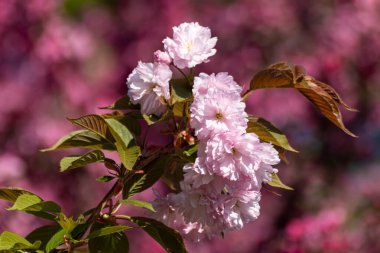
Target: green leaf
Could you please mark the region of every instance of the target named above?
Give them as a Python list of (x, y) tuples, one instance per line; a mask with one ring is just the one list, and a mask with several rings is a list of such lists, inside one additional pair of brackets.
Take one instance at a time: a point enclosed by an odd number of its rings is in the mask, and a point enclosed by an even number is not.
[(159, 178), (163, 175), (167, 159), (167, 157), (163, 156), (149, 163), (144, 169), (144, 174), (134, 174), (125, 184), (123, 190), (123, 198), (127, 199), (137, 193), (141, 192), (150, 187), (159, 180)]
[(277, 128), (271, 123), (268, 121), (262, 118), (258, 118), (250, 116), (248, 119), (249, 119), (248, 123), (247, 132), (251, 132), (255, 133), (259, 137), (261, 141), (267, 142), (290, 151), (295, 152), (299, 152), (293, 148), (289, 143), (287, 137)]
[(186, 253), (187, 251), (184, 244), (183, 240), (181, 236), (178, 232), (173, 229), (168, 227), (162, 223), (153, 219), (148, 218), (144, 217), (131, 217), (130, 220), (138, 225), (154, 239), (160, 244), (162, 245), (166, 252), (171, 253)]
[(116, 233), (121, 232), (127, 229), (129, 229), (132, 227), (119, 225), (117, 226), (115, 226), (103, 227), (90, 233), (90, 234), (88, 237), (88, 239), (92, 239), (98, 237), (100, 237)]
[(282, 182), (277, 174), (278, 173), (272, 173), (272, 177), (271, 181), (268, 182), (269, 185), (274, 187), (281, 188), (289, 190), (294, 190), (293, 188), (286, 185)]
[(103, 162), (107, 161), (106, 160), (106, 159), (103, 152), (99, 150), (95, 150), (87, 153), (81, 156), (72, 156), (64, 157), (60, 162), (60, 170), (61, 172), (72, 169), (85, 166), (92, 163)]
[(99, 108), (102, 109), (120, 110), (134, 109), (138, 109), (141, 107), (137, 104), (135, 105), (131, 102), (129, 97), (128, 96), (124, 96), (119, 99), (113, 104), (109, 106)]
[(132, 199), (127, 199), (125, 200), (120, 200), (120, 203), (125, 204), (130, 204), (136, 206), (145, 208), (153, 212), (155, 212), (155, 211), (152, 204), (144, 201)]
[[(127, 253), (129, 250), (129, 243), (127, 238), (124, 232), (118, 232), (116, 233), (110, 234), (92, 239), (89, 240), (89, 245), (88, 243), (89, 251), (91, 253)], [(106, 224), (96, 223), (92, 226), (91, 231), (91, 233), (98, 230), (109, 227)]]
[(92, 115), (88, 115), (75, 119), (67, 119), (70, 121), (74, 124), (84, 128), (93, 132), (108, 140), (112, 139), (108, 129), (108, 126), (104, 119), (99, 115), (94, 114)]
[(169, 188), (176, 192), (180, 192), (180, 182), (183, 181), (183, 167), (186, 163), (193, 162), (195, 161), (195, 157), (193, 156), (188, 157), (182, 154), (183, 155), (179, 158), (178, 158), (174, 156), (170, 156), (170, 157), (165, 165), (165, 168), (164, 173), (161, 179)]
[(38, 196), (27, 193), (26, 193), (19, 196), (12, 207), (8, 208), (7, 210), (11, 211), (16, 210), (22, 211), (45, 212), (50, 212), (57, 213), (61, 211), (61, 209), (59, 205), (51, 201), (44, 201), (39, 197)]
[(40, 247), (43, 249), (45, 249), (48, 242), (54, 234), (56, 234), (60, 229), (61, 231), (61, 227), (56, 225), (46, 225), (48, 226), (43, 226), (38, 228), (34, 230), (29, 234), (27, 235), (26, 239), (31, 242), (41, 241), (41, 245)]
[(119, 154), (121, 160), (123, 164), (127, 169), (132, 170), (133, 167), (141, 153), (140, 147), (136, 145), (133, 136), (127, 127), (122, 124), (122, 123), (115, 119), (110, 118), (105, 120), (108, 125), (111, 132), (116, 141), (116, 147)]
[(186, 79), (182, 78), (184, 79), (174, 79), (170, 80), (171, 92), (171, 104), (174, 104), (179, 102), (188, 101), (192, 98), (192, 87), (190, 87)]
[(29, 194), (34, 195), (34, 194), (28, 191), (22, 189), (16, 188), (0, 188), (0, 199), (2, 199), (11, 202), (15, 202), (19, 196), (25, 194)]
[(6, 252), (9, 250), (13, 250), (10, 252), (17, 250), (35, 250), (39, 248), (41, 244), (40, 240), (33, 243), (33, 244), (29, 242), (29, 241), (22, 237), (17, 234), (11, 232), (5, 231), (0, 235), (0, 251), (4, 250)]
[(40, 150), (43, 152), (71, 148), (82, 148), (101, 149), (114, 150), (117, 148), (113, 144), (99, 135), (89, 130), (77, 130), (79, 131), (74, 131), (70, 133), (58, 140), (56, 144), (49, 148)]
[(153, 114), (151, 115), (146, 115), (144, 114), (142, 115), (145, 120), (146, 121), (148, 125), (153, 125), (153, 124), (167, 120), (171, 117), (172, 117), (173, 113), (171, 110), (167, 110), (164, 114), (160, 116), (160, 117)]
[(111, 176), (106, 175), (104, 176), (98, 177), (96, 180), (96, 181), (101, 182), (108, 182), (116, 178)]
[(61, 229), (52, 236), (46, 244), (46, 245), (45, 249), (47, 253), (48, 253), (57, 247), (63, 244), (64, 242), (64, 236), (69, 234), (66, 229)]
[(7, 209), (8, 210), (10, 211), (15, 210), (21, 210), (21, 211), (26, 209), (29, 207), (39, 203), (43, 200), (39, 197), (35, 195), (30, 194), (26, 193), (28, 194), (23, 194), (18, 197), (13, 206)]

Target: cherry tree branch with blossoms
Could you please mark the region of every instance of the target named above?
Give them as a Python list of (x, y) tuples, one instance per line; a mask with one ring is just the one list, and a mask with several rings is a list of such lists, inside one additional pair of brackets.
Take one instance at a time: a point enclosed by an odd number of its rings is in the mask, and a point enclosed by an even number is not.
[[(246, 114), (244, 99), (257, 89), (266, 88), (293, 88), (311, 101), (324, 116), (348, 135), (356, 136), (344, 126), (339, 106), (355, 111), (344, 102), (332, 87), (309, 76), (301, 66), (284, 63), (276, 63), (256, 73), (253, 77), (248, 89), (243, 92), (243, 88), (227, 72), (194, 74), (195, 65), (209, 62), (209, 58), (216, 54), (217, 38), (211, 36), (211, 30), (195, 22), (181, 24), (173, 29), (173, 37), (163, 39), (163, 50), (154, 51), (154, 63), (139, 62), (127, 79), (128, 94), (111, 105), (103, 108), (114, 112), (100, 115), (91, 114), (68, 120), (82, 129), (70, 133), (63, 137), (53, 146), (42, 151), (50, 151), (71, 148), (82, 148), (91, 149), (87, 153), (63, 158), (59, 164), (62, 172), (94, 163), (103, 163), (110, 173), (99, 178), (101, 182), (116, 181), (112, 187), (97, 206), (75, 217), (67, 217), (57, 203), (44, 200), (29, 191), (13, 188), (0, 188), (0, 198), (11, 203), (9, 211), (20, 211), (49, 220), (53, 224), (38, 228), (24, 238), (7, 230), (0, 235), (0, 251), (11, 252), (72, 252), (80, 248), (87, 248), (91, 252), (128, 252), (129, 242), (124, 230), (142, 229), (158, 242), (168, 252), (187, 252), (183, 238), (197, 242), (217, 236), (225, 236), (229, 231), (240, 230), (248, 223), (259, 218), (261, 190), (264, 186), (293, 189), (281, 182), (275, 167), (282, 160), (286, 161), (285, 151), (297, 152), (289, 143), (285, 135), (267, 120)], [(141, 127), (149, 128), (164, 125), (162, 135), (170, 135), (171, 143), (154, 149), (147, 146), (148, 130), (143, 137)], [(160, 179), (173, 191), (165, 196), (155, 190), (157, 198), (151, 204), (131, 197), (150, 188)], [(120, 205), (132, 205), (147, 209), (148, 213), (145, 217), (119, 213)], [(105, 156), (109, 150), (118, 153), (120, 161), (115, 161)], [(173, 68), (184, 76), (180, 79), (173, 79)]]

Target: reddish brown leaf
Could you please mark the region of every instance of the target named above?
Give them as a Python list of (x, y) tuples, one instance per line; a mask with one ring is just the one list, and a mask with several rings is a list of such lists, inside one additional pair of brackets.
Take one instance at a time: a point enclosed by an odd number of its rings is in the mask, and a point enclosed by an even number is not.
[(250, 88), (251, 90), (263, 88), (288, 88), (293, 87), (293, 79), (291, 70), (286, 69), (286, 70), (272, 68), (268, 68), (257, 73), (253, 78), (250, 83)]
[(350, 136), (358, 137), (346, 128), (343, 122), (341, 113), (334, 98), (314, 81), (314, 79), (308, 76), (306, 76), (304, 81), (296, 84), (295, 87), (298, 91), (311, 101), (316, 108), (327, 118), (334, 124)]

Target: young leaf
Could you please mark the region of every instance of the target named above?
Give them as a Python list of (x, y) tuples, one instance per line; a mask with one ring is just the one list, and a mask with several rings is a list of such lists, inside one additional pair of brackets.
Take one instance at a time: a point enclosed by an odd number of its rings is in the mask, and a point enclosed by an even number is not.
[(98, 177), (96, 180), (96, 181), (101, 182), (108, 182), (116, 178), (111, 176), (106, 175), (104, 176)]
[(65, 231), (67, 233), (71, 233), (77, 225), (81, 223), (80, 217), (79, 219), (78, 217), (78, 222), (74, 221), (73, 217), (68, 218), (62, 213), (60, 213), (58, 217), (57, 222)]
[(247, 132), (252, 132), (256, 134), (260, 139), (262, 141), (267, 142), (290, 151), (295, 152), (299, 152), (293, 148), (289, 143), (287, 137), (278, 129), (271, 123), (262, 118), (259, 118), (250, 116), (248, 119), (249, 119), (248, 123)]
[(184, 244), (183, 240), (181, 236), (178, 232), (173, 229), (168, 227), (162, 223), (153, 219), (142, 217), (131, 217), (130, 220), (138, 225), (154, 239), (160, 244), (162, 245), (166, 252), (171, 253), (186, 253), (187, 251)]
[(61, 172), (72, 169), (85, 166), (92, 163), (103, 162), (107, 161), (106, 160), (106, 159), (103, 152), (99, 150), (96, 150), (89, 152), (81, 156), (72, 156), (64, 157), (60, 162), (60, 170)]
[(77, 130), (79, 131), (74, 131), (70, 133), (63, 137), (59, 140), (52, 147), (40, 150), (43, 152), (63, 149), (72, 148), (82, 148), (101, 149), (114, 150), (117, 148), (111, 142), (103, 138), (99, 135), (89, 130)]
[(165, 156), (157, 159), (153, 161), (143, 168), (144, 173), (140, 174), (134, 174), (125, 184), (123, 190), (123, 198), (128, 198), (132, 196), (137, 193), (141, 192), (150, 187), (161, 177), (164, 171), (167, 159), (167, 157)]
[[(128, 253), (129, 249), (129, 243), (127, 238), (124, 232), (118, 232), (94, 238), (89, 240), (89, 252), (92, 253)], [(96, 223), (92, 226), (91, 231), (92, 234), (95, 231), (109, 227), (107, 224), (97, 223)]]
[(54, 234), (56, 234), (60, 229), (61, 231), (61, 227), (56, 225), (46, 225), (48, 226), (43, 226), (36, 229), (27, 235), (26, 239), (31, 242), (33, 242), (40, 241), (41, 243), (40, 248), (45, 249), (48, 242)]
[(119, 99), (113, 104), (109, 106), (99, 108), (102, 109), (120, 110), (135, 109), (139, 109), (140, 107), (137, 103), (136, 105), (131, 102), (129, 97), (128, 96), (124, 96)]
[(90, 234), (88, 237), (88, 239), (92, 239), (98, 237), (100, 237), (113, 234), (116, 233), (122, 232), (127, 229), (129, 229), (132, 227), (119, 225), (117, 226), (115, 226), (103, 227), (90, 233)]
[(274, 187), (281, 188), (289, 190), (294, 190), (294, 189), (286, 185), (282, 182), (277, 174), (278, 173), (272, 173), (272, 177), (271, 181), (268, 182), (269, 185)]
[(184, 101), (189, 100), (192, 98), (192, 89), (189, 85), (186, 79), (182, 78), (184, 79), (174, 79), (170, 80), (171, 92), (171, 104), (173, 104)]
[(136, 145), (132, 135), (128, 128), (116, 119), (109, 118), (105, 120), (108, 125), (111, 132), (116, 141), (116, 147), (119, 154), (121, 160), (123, 164), (127, 169), (132, 170), (133, 167), (141, 153), (140, 147)]
[(17, 234), (11, 232), (5, 231), (0, 235), (0, 251), (11, 252), (16, 252), (16, 250), (34, 250), (38, 249), (41, 243), (40, 241), (37, 241), (33, 244), (29, 242), (29, 241), (22, 237)]
[(120, 203), (123, 204), (130, 204), (136, 206), (145, 208), (153, 212), (155, 212), (155, 211), (152, 204), (144, 201), (132, 199), (126, 199), (124, 200), (120, 200)]
[(77, 125), (93, 132), (108, 140), (112, 139), (110, 134), (109, 133), (108, 127), (104, 119), (99, 115), (92, 114), (94, 115), (88, 115), (75, 119), (69, 119), (73, 124)]

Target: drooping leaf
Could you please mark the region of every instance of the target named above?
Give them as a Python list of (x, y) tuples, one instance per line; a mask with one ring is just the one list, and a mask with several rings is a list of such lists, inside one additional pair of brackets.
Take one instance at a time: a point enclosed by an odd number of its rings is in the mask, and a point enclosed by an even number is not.
[(106, 162), (106, 159), (103, 152), (99, 150), (95, 150), (87, 153), (81, 156), (72, 156), (64, 157), (60, 162), (60, 171), (63, 172), (72, 169), (85, 166), (92, 163), (102, 162)]
[[(27, 240), (19, 235), (15, 233), (4, 231), (4, 232), (0, 234), (0, 251), (11, 252), (13, 252), (10, 250), (34, 250), (38, 249), (41, 243), (40, 241), (37, 241), (32, 244)], [(15, 252), (17, 251), (12, 251)]]
[(293, 148), (289, 143), (287, 137), (277, 128), (271, 123), (263, 118), (259, 118), (250, 116), (248, 119), (248, 123), (247, 132), (252, 132), (256, 134), (260, 139), (262, 141), (267, 142), (290, 151), (295, 152), (299, 152)]
[(100, 237), (113, 234), (116, 233), (118, 233), (130, 228), (132, 227), (128, 226), (116, 225), (118, 226), (113, 226), (103, 227), (97, 230), (92, 231), (89, 235), (88, 238), (88, 239), (92, 239), (98, 237)]
[(179, 102), (188, 101), (192, 98), (192, 88), (193, 87), (189, 86), (188, 81), (184, 78), (182, 79), (174, 79), (170, 80), (171, 92), (171, 104), (174, 104)]
[(152, 204), (151, 203), (139, 200), (131, 199), (127, 199), (123, 200), (120, 200), (120, 203), (123, 204), (128, 204), (136, 206), (145, 208), (153, 212), (155, 212), (155, 211)]
[(34, 230), (30, 233), (27, 235), (26, 239), (31, 242), (41, 241), (41, 245), (40, 248), (45, 249), (48, 242), (54, 234), (56, 234), (60, 229), (61, 231), (61, 227), (56, 225), (47, 225), (38, 228)]
[(141, 192), (150, 187), (156, 182), (157, 182), (164, 172), (165, 167), (167, 159), (167, 156), (162, 156), (153, 161), (144, 167), (143, 170), (145, 172), (138, 174), (134, 174), (125, 184), (123, 190), (123, 198), (127, 199), (137, 193)]
[[(337, 103), (343, 104), (344, 103), (340, 98), (337, 93), (329, 86), (320, 82), (309, 76), (305, 76), (303, 81), (295, 85), (295, 88), (309, 100), (310, 100), (317, 109), (328, 119), (339, 128), (349, 135), (353, 137), (358, 137), (347, 129), (344, 124), (341, 113), (338, 107)], [(356, 109), (351, 108), (344, 104), (346, 108), (348, 107), (352, 111)], [(336, 93), (334, 97), (334, 92)]]
[(148, 218), (144, 217), (131, 217), (131, 221), (138, 225), (154, 239), (169, 253), (186, 253), (187, 251), (182, 238), (178, 232), (173, 229), (168, 227), (162, 223), (153, 219)]
[(96, 180), (96, 181), (101, 182), (108, 182), (116, 178), (112, 176), (105, 175), (105, 176), (98, 177)]
[(99, 115), (94, 114), (92, 115), (86, 115), (76, 119), (69, 119), (73, 124), (77, 125), (93, 132), (108, 140), (112, 139), (112, 138), (109, 132), (107, 123), (106, 123), (104, 118)]
[(70, 133), (58, 140), (56, 144), (49, 148), (40, 150), (43, 152), (63, 149), (72, 148), (82, 148), (101, 149), (114, 150), (117, 148), (113, 144), (99, 135), (89, 130), (79, 130)]
[[(89, 245), (88, 243), (90, 253), (128, 253), (129, 249), (129, 243), (127, 238), (124, 232), (116, 232), (118, 233), (114, 233), (99, 237), (94, 238), (89, 240)], [(92, 226), (91, 230), (91, 234), (92, 233), (101, 229), (107, 228), (110, 225), (98, 223), (96, 223)]]
[(279, 63), (268, 66), (270, 67), (255, 74), (250, 84), (250, 91), (244, 96), (247, 97), (253, 90), (263, 88), (294, 88), (307, 98), (323, 115), (339, 128), (349, 135), (355, 137), (357, 136), (347, 129), (343, 123), (342, 116), (340, 111), (338, 105), (344, 106), (347, 110), (356, 111), (356, 109), (350, 107), (343, 101), (335, 90), (330, 86), (317, 80), (312, 77), (307, 75), (303, 67), (286, 63)]
[(109, 106), (99, 108), (102, 109), (120, 110), (135, 109), (139, 109), (140, 106), (137, 103), (136, 105), (131, 102), (129, 97), (128, 96), (124, 96), (120, 98), (119, 98), (115, 103)]
[(121, 160), (123, 164), (127, 169), (132, 170), (133, 167), (141, 153), (140, 147), (136, 145), (132, 135), (128, 128), (116, 119), (109, 118), (105, 120), (108, 125), (111, 132), (116, 141), (116, 147), (119, 154)]
[(282, 182), (277, 174), (278, 173), (272, 173), (272, 177), (271, 181), (268, 182), (269, 185), (274, 187), (281, 188), (289, 190), (294, 190), (293, 188), (286, 185)]

